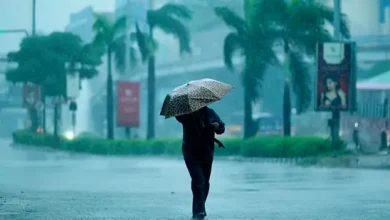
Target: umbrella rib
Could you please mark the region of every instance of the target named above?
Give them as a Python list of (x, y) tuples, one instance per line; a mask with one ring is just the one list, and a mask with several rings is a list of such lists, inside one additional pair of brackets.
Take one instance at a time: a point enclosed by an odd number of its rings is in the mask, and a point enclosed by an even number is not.
[[(201, 80), (190, 81), (190, 83), (177, 87), (169, 93), (164, 101), (160, 114), (166, 116), (166, 118), (173, 117), (178, 115), (187, 114), (197, 110), (202, 107), (217, 101), (221, 100), (224, 95), (234, 87), (215, 80), (208, 79), (210, 80), (204, 80), (204, 84), (202, 84)], [(182, 102), (187, 99), (188, 107), (183, 108), (173, 103), (177, 102)], [(182, 108), (180, 111), (178, 107)], [(213, 82), (207, 82), (211, 80)], [(220, 85), (217, 84), (220, 83)]]

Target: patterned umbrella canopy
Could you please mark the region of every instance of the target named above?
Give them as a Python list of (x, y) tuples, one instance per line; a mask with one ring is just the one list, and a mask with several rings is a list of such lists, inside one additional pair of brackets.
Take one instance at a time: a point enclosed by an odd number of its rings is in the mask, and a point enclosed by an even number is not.
[(162, 106), (160, 114), (166, 118), (187, 114), (194, 112), (216, 101), (218, 101), (229, 91), (233, 88), (231, 85), (215, 80), (206, 78), (206, 79), (197, 80), (191, 81), (187, 83), (176, 88), (167, 95)]

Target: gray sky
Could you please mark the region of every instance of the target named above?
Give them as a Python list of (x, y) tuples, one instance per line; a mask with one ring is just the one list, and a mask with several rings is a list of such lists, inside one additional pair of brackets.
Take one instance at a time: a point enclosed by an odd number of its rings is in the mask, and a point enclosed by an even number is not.
[[(70, 13), (79, 11), (89, 5), (93, 6), (96, 11), (113, 11), (116, 2), (121, 0), (37, 0), (37, 30), (47, 33), (56, 30), (63, 30), (68, 22)], [(379, 23), (378, 19), (379, 7), (379, 0), (342, 0), (342, 10), (349, 15), (351, 27), (351, 31), (353, 35), (365, 35), (390, 34), (390, 20), (384, 25)], [(31, 30), (31, 6), (32, 0), (0, 0), (0, 29), (26, 29)], [(0, 35), (0, 53), (6, 53), (12, 50), (18, 49), (18, 46), (23, 36), (22, 34)], [(157, 0), (155, 7), (169, 0)], [(134, 1), (149, 1), (147, 0), (131, 0)], [(334, 2), (331, 0), (325, 0), (323, 1)], [(386, 17), (390, 18), (390, 14)], [(354, 3), (359, 2), (359, 4)]]
[[(93, 6), (95, 10), (102, 11), (113, 11), (115, 4), (115, 0), (37, 0), (37, 31), (48, 33), (57, 30), (63, 31), (68, 22), (70, 13), (79, 11), (89, 5)], [(30, 32), (31, 31), (32, 21), (31, 19), (32, 15), (31, 8), (32, 4), (32, 0), (0, 0), (0, 29), (26, 29)], [(7, 53), (8, 51), (17, 49), (23, 34), (0, 34), (0, 53)]]

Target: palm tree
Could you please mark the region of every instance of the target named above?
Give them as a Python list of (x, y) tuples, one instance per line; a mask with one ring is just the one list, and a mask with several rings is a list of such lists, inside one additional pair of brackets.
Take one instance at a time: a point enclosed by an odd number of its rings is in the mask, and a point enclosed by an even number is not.
[(148, 79), (147, 83), (148, 87), (148, 92), (147, 135), (148, 139), (154, 138), (155, 134), (155, 88), (155, 53), (157, 48), (157, 44), (153, 36), (154, 29), (157, 28), (168, 34), (173, 35), (178, 41), (181, 54), (186, 53), (191, 53), (190, 42), (190, 34), (188, 29), (182, 20), (190, 20), (192, 17), (192, 13), (188, 8), (183, 5), (177, 4), (166, 4), (158, 9), (147, 11), (147, 18), (146, 22), (149, 28), (148, 33), (141, 31), (137, 23), (136, 28), (136, 35), (139, 47), (143, 60), (148, 62)]
[[(303, 58), (307, 57), (311, 58), (315, 57), (316, 45), (319, 42), (325, 42), (333, 40), (331, 33), (325, 28), (326, 24), (333, 25), (333, 9), (316, 0), (308, 0), (310, 1), (300, 0), (289, 1), (281, 0), (263, 0), (279, 11), (278, 16), (269, 13), (261, 15), (267, 19), (273, 19), (278, 28), (277, 40), (282, 44), (285, 57), (283, 65), (286, 69), (284, 90), (283, 97), (283, 127), (285, 136), (291, 136), (291, 86), (294, 93), (296, 103), (295, 104), (298, 114), (304, 112), (309, 108), (311, 99), (312, 78), (308, 62)], [(344, 38), (350, 38), (349, 30), (345, 14), (341, 21), (341, 33)]]
[[(310, 105), (311, 95), (311, 77), (308, 63), (304, 60), (305, 56), (311, 57), (315, 56), (316, 46), (318, 42), (332, 41), (331, 35), (324, 25), (328, 23), (333, 24), (333, 10), (316, 0), (295, 0), (291, 1), (279, 0), (245, 0), (244, 8), (245, 14), (245, 20), (242, 19), (233, 12), (226, 8), (216, 8), (215, 10), (218, 16), (222, 18), (227, 25), (233, 27), (236, 31), (230, 34), (225, 38), (224, 57), (226, 65), (231, 69), (232, 64), (231, 60), (234, 49), (243, 49), (245, 60), (245, 68), (243, 76), (245, 110), (244, 128), (245, 126), (244, 137), (252, 136), (254, 132), (247, 131), (251, 129), (251, 107), (250, 102), (255, 100), (258, 96), (253, 97), (247, 95), (249, 90), (254, 90), (250, 87), (257, 87), (259, 89), (266, 69), (268, 65), (272, 65), (278, 62), (275, 49), (277, 45), (281, 44), (286, 58), (283, 65), (286, 68), (285, 83), (283, 95), (283, 121), (284, 133), (287, 137), (291, 135), (291, 85), (295, 95), (296, 103), (297, 113), (301, 113), (308, 109)], [(341, 30), (343, 37), (349, 38), (349, 32), (345, 15), (344, 14), (341, 25)], [(252, 67), (257, 72), (253, 72), (256, 78), (250, 78), (247, 69)], [(253, 34), (252, 38), (250, 38), (248, 33)], [(249, 53), (250, 49), (253, 49), (253, 53)], [(262, 67), (256, 67), (256, 65), (262, 65)], [(262, 45), (257, 48), (256, 45)], [(280, 13), (273, 13), (276, 11)]]
[[(93, 28), (96, 34), (95, 36), (94, 43), (95, 47), (102, 46), (107, 54), (107, 108), (107, 139), (114, 139), (114, 106), (112, 68), (112, 61), (114, 56), (116, 60), (116, 67), (119, 69), (123, 69), (124, 65), (125, 43), (125, 38), (123, 37), (126, 27), (126, 16), (121, 17), (116, 20), (112, 20), (104, 14), (97, 14), (96, 19), (94, 23)], [(135, 49), (130, 47), (131, 55), (135, 55)], [(132, 63), (136, 62), (134, 56), (131, 56), (131, 61)]]
[(244, 90), (244, 139), (254, 135), (256, 131), (252, 116), (252, 103), (256, 101), (261, 97), (260, 90), (262, 86), (263, 78), (268, 66), (277, 62), (277, 58), (275, 52), (273, 51), (274, 37), (271, 33), (274, 32), (272, 25), (265, 20), (264, 19), (264, 24), (259, 23), (247, 9), (251, 7), (253, 11), (260, 13), (261, 6), (248, 1), (245, 5), (245, 19), (226, 7), (216, 7), (215, 10), (216, 15), (229, 27), (233, 30), (225, 37), (224, 42), (223, 53), (225, 65), (232, 71), (234, 71), (233, 58), (238, 50), (244, 59), (244, 67), (241, 76), (241, 80)]

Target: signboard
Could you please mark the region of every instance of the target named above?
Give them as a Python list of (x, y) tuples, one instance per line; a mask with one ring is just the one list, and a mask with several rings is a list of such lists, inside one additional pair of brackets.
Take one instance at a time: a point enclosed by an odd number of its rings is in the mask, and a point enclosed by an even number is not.
[(78, 72), (76, 72), (72, 74), (67, 74), (66, 79), (66, 85), (67, 97), (70, 98), (77, 98), (79, 95), (80, 89), (80, 85), (79, 76)]
[(323, 43), (317, 45), (317, 70), (315, 89), (315, 109), (318, 111), (331, 111), (335, 110), (346, 111), (353, 111), (356, 107), (356, 75), (355, 71), (356, 67), (355, 43), (349, 43), (333, 42), (331, 43)]
[(117, 127), (139, 127), (140, 123), (140, 84), (137, 82), (117, 82)]
[(23, 107), (31, 108), (35, 106), (40, 99), (40, 90), (39, 86), (30, 83), (26, 83), (23, 87)]

